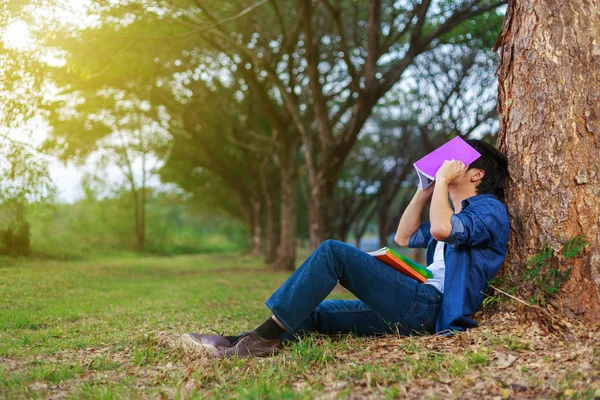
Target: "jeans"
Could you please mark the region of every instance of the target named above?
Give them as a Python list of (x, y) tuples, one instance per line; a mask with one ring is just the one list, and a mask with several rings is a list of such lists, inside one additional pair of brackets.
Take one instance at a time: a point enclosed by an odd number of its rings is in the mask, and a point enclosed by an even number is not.
[[(325, 334), (348, 333), (364, 336), (397, 333), (404, 335), (419, 333), (435, 333), (435, 326), (443, 295), (433, 286), (417, 282), (355, 247), (339, 241), (326, 240), (318, 248), (265, 303), (274, 315), (287, 331), (282, 340), (290, 339), (305, 332), (316, 332)], [(360, 300), (324, 300), (336, 286), (338, 282), (356, 296)]]

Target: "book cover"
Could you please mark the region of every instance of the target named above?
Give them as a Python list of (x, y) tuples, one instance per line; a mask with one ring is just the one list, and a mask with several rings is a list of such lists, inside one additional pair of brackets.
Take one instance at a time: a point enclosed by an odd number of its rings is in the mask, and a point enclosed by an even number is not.
[(389, 251), (393, 254), (399, 259), (418, 272), (422, 275), (427, 278), (433, 278), (433, 275), (431, 271), (426, 268), (426, 267), (419, 264), (407, 257), (400, 253), (393, 250), (394, 249), (389, 249)]
[(433, 183), (437, 172), (445, 160), (460, 160), (467, 166), (477, 159), (481, 156), (474, 148), (461, 138), (457, 136), (413, 164), (417, 172), (419, 180), (418, 185), (419, 189), (424, 189)]
[(422, 283), (433, 276), (430, 271), (404, 256), (400, 257), (410, 260), (411, 263), (419, 266), (422, 271), (418, 271), (409, 264), (397, 256), (400, 254), (393, 251), (387, 247), (374, 251), (367, 253), (399, 271), (405, 275), (410, 277)]

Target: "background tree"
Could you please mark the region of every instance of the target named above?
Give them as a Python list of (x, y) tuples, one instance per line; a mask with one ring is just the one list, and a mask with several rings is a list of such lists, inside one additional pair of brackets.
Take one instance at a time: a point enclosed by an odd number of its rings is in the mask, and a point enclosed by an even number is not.
[[(510, 1), (498, 46), (502, 47), (499, 74), (499, 107), (500, 123), (499, 146), (508, 156), (510, 177), (507, 189), (507, 202), (511, 220), (511, 238), (505, 270), (511, 277), (520, 279), (522, 271), (528, 266), (524, 262), (547, 243), (553, 252), (560, 252), (565, 243), (576, 236), (585, 235), (590, 244), (583, 255), (572, 262), (572, 271), (561, 298), (567, 313), (598, 321), (600, 314), (600, 235), (599, 231), (600, 209), (596, 200), (599, 191), (600, 121), (600, 22), (597, 1), (546, 2), (525, 1)], [(563, 264), (560, 268), (563, 273), (569, 267)]]
[[(276, 257), (279, 232), (276, 228), (277, 208), (280, 199), (279, 190), (280, 180), (271, 158), (275, 150), (275, 142), (270, 127), (251, 100), (252, 96), (235, 96), (240, 89), (237, 85), (227, 87), (216, 81), (211, 86), (199, 80), (193, 87), (194, 95), (186, 105), (182, 105), (179, 117), (181, 121), (181, 129), (174, 128), (173, 148), (165, 166), (160, 173), (163, 179), (201, 196), (213, 197), (211, 193), (198, 193), (196, 179), (203, 176), (193, 173), (199, 169), (212, 173), (228, 191), (233, 200), (239, 203), (238, 207), (252, 237), (252, 253), (259, 256), (264, 254), (267, 262), (273, 262)], [(222, 193), (224, 189), (217, 189), (217, 193)], [(211, 107), (204, 106), (210, 102)]]
[[(88, 98), (73, 105), (60, 107), (63, 103), (62, 99), (54, 102), (48, 109), (52, 110), (54, 116), (51, 120), (53, 125), (53, 133), (44, 145), (44, 149), (58, 156), (63, 160), (77, 161), (81, 165), (91, 160), (98, 169), (116, 168), (121, 172), (124, 184), (130, 194), (133, 218), (135, 245), (137, 251), (144, 251), (146, 242), (146, 208), (149, 186), (157, 170), (169, 147), (170, 136), (167, 130), (167, 115), (160, 110), (153, 109), (148, 102), (141, 101), (127, 92), (109, 89), (104, 89), (93, 99)], [(60, 108), (54, 109), (55, 103)]]

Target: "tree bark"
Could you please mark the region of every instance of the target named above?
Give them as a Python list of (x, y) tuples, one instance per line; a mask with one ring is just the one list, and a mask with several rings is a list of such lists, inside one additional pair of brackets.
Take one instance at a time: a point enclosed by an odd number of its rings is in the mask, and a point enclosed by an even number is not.
[(320, 172), (320, 178), (315, 181), (311, 182), (311, 192), (309, 208), (309, 243), (311, 250), (315, 250), (323, 241), (332, 237), (332, 211), (334, 184), (329, 182), (335, 177), (337, 180), (337, 175), (324, 177)]
[(263, 253), (263, 249), (261, 215), (261, 204), (257, 199), (252, 202), (250, 213), (250, 221), (249, 221), (252, 240), (251, 249), (251, 255), (256, 257), (260, 257)]
[(387, 237), (388, 237), (390, 221), (389, 220), (389, 214), (390, 204), (386, 202), (379, 207), (377, 211), (378, 219), (378, 227), (379, 247), (387, 246)]
[(361, 228), (360, 220), (358, 218), (355, 222), (354, 236), (354, 242), (356, 247), (360, 249), (360, 244), (363, 234)]
[(270, 188), (267, 179), (267, 168), (269, 159), (265, 158), (261, 164), (260, 171), (260, 178), (265, 210), (265, 240), (264, 259), (266, 263), (271, 263), (275, 261), (277, 257), (278, 233), (276, 230), (275, 215), (276, 210), (273, 198), (272, 188)]
[(351, 228), (350, 226), (346, 224), (341, 224), (343, 225), (340, 225), (337, 231), (337, 235), (336, 239), (343, 242), (347, 242), (348, 238)]
[(140, 252), (144, 251), (146, 247), (146, 209), (147, 203), (146, 205), (147, 189), (145, 183), (140, 190), (141, 191), (140, 196), (140, 203), (139, 208), (140, 212), (139, 229), (139, 236), (138, 247)]
[(271, 265), (275, 270), (292, 271), (295, 269), (296, 254), (297, 202), (296, 156), (297, 145), (293, 137), (282, 138), (280, 146), (281, 156), (279, 162), (281, 181), (281, 218), (280, 241), (277, 260)]
[(499, 112), (500, 120), (499, 147), (508, 157), (510, 178), (507, 183), (507, 204), (511, 220), (511, 235), (505, 271), (510, 275), (517, 275), (525, 260), (537, 252), (547, 242), (557, 253), (569, 239), (584, 234), (590, 243), (583, 256), (570, 261), (568, 265), (561, 265), (560, 269), (573, 268), (570, 277), (560, 293), (568, 314), (594, 321), (600, 321), (600, 207), (596, 199), (600, 191), (600, 117), (600, 0), (547, 1), (511, 0), (497, 46), (502, 46), (499, 72)]
[(360, 243), (363, 237), (367, 230), (371, 220), (375, 214), (378, 208), (377, 204), (373, 204), (364, 215), (362, 218), (357, 218), (355, 227), (354, 232), (354, 236), (355, 242), (357, 247), (360, 248)]
[(132, 196), (132, 200), (134, 219), (135, 248), (137, 252), (143, 252), (145, 246), (144, 229), (142, 223), (142, 217), (143, 210), (140, 208), (144, 206), (143, 201), (140, 201), (140, 195), (141, 191), (134, 186), (132, 186), (131, 192)]
[(265, 205), (271, 209), (267, 212), (265, 224), (265, 247), (263, 256), (265, 263), (270, 264), (274, 262), (277, 259), (280, 236), (277, 223), (275, 214), (277, 210), (276, 209), (275, 204), (272, 203), (268, 205)]

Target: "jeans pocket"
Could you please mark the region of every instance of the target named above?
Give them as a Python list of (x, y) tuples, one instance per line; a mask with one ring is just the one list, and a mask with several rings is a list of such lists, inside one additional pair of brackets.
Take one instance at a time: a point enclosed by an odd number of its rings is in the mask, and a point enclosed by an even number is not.
[(439, 304), (434, 304), (430, 305), (418, 302), (415, 302), (406, 315), (404, 321), (404, 326), (407, 331), (406, 334), (411, 335), (421, 333), (435, 333), (435, 327), (439, 309)]

